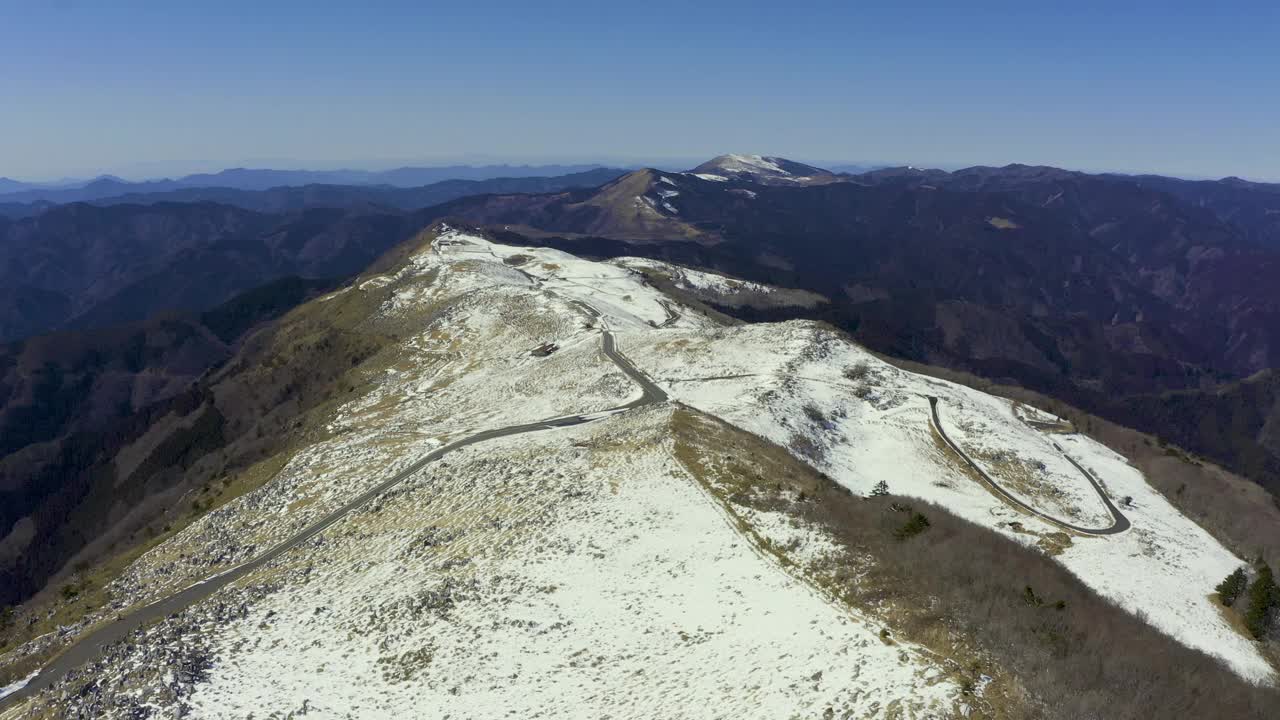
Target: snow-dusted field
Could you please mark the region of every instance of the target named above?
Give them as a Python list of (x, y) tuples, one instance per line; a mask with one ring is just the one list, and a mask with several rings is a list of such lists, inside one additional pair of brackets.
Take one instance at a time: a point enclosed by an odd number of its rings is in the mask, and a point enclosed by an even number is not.
[[(349, 292), (378, 292), (384, 298), (371, 322), (421, 321), (421, 327), (404, 339), (392, 362), (378, 372), (372, 392), (340, 407), (329, 423), (330, 438), (299, 450), (269, 485), (201, 518), (166, 544), (143, 556), (113, 587), (114, 592), (133, 601), (153, 600), (207, 575), (211, 570), (238, 564), (290, 536), (437, 447), (477, 431), (616, 407), (639, 395), (638, 389), (599, 350), (599, 333), (590, 314), (568, 300), (582, 294), (582, 287), (567, 279), (554, 295), (537, 288), (528, 274), (502, 264), (486, 253), (485, 260), (472, 259), (475, 246), (454, 246), (444, 242), (441, 253), (427, 252), (415, 257), (393, 277), (366, 279)], [(645, 319), (664, 320), (665, 310), (647, 295), (633, 304), (612, 296), (592, 301), (615, 324), (646, 328)], [(532, 357), (530, 350), (551, 342), (560, 348), (548, 357)], [(602, 273), (619, 275), (618, 291), (627, 289), (620, 277), (625, 271), (604, 264)]]
[(1273, 675), (1270, 666), (1244, 637), (1231, 627), (1209, 598), (1215, 584), (1243, 562), (1170, 504), (1125, 459), (1080, 434), (1047, 434), (1021, 421), (1009, 401), (951, 383), (899, 370), (817, 324), (798, 322), (742, 326), (697, 333), (674, 331), (626, 336), (630, 357), (674, 398), (782, 445), (859, 494), (868, 494), (881, 479), (895, 493), (928, 499), (971, 521), (994, 528), (1020, 542), (1054, 544), (1060, 528), (1004, 504), (943, 451), (931, 430), (928, 396), (939, 397), (941, 417), (951, 438), (1030, 506), (1082, 526), (1108, 526), (1111, 518), (1088, 483), (1053, 446), (1054, 441), (1102, 482), (1115, 504), (1132, 497), (1131, 505), (1120, 507), (1134, 527), (1114, 537), (1074, 536), (1055, 558), (1097, 591), (1186, 644), (1221, 657), (1244, 677), (1261, 680)]
[(292, 583), (255, 606), (247, 617), (222, 630), (211, 650), (220, 660), (192, 698), (196, 717), (227, 717), (307, 706), (321, 716), (414, 717), (815, 717), (832, 707), (837, 716), (880, 717), (899, 707), (915, 716), (949, 710), (958, 689), (907, 646), (882, 644), (873, 626), (835, 606), (751, 548), (671, 458), (663, 435), (668, 409), (653, 408), (570, 430), (507, 439), (463, 451), (386, 501), (377, 513), (363, 513), (332, 529), (333, 542), (293, 558), (290, 566), (314, 568), (304, 583)]

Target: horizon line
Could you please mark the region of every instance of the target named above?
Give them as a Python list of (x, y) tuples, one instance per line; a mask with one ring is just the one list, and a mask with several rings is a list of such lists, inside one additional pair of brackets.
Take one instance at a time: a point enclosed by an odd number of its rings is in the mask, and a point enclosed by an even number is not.
[[(431, 159), (339, 161), (332, 165), (316, 164), (282, 158), (241, 162), (225, 165), (203, 162), (190, 162), (194, 166), (210, 167), (183, 173), (146, 174), (122, 168), (108, 169), (82, 175), (67, 174), (46, 179), (27, 179), (1, 174), (0, 179), (34, 187), (13, 192), (44, 189), (75, 189), (102, 180), (115, 180), (130, 184), (183, 180), (200, 175), (218, 175), (230, 172), (364, 173), (377, 174), (409, 169), (422, 170), (457, 168), (481, 169), (495, 168), (587, 167), (632, 170), (648, 168), (669, 172), (684, 172), (706, 160), (695, 157), (639, 158), (632, 156), (585, 158), (506, 159), (476, 154)], [(1043, 167), (1094, 175), (1155, 176), (1191, 181), (1218, 181), (1237, 179), (1260, 184), (1280, 184), (1280, 177), (1266, 178), (1247, 177), (1232, 173), (1223, 175), (1192, 173), (1169, 173), (1149, 170), (1077, 168), (1047, 163), (1010, 162), (973, 164), (854, 160), (821, 161), (806, 157), (756, 153), (741, 153), (783, 158), (823, 168), (858, 167), (866, 171), (891, 168), (907, 168), (951, 172), (980, 167), (1004, 168), (1012, 166)], [(181, 160), (174, 163), (155, 161), (139, 165), (184, 164)]]

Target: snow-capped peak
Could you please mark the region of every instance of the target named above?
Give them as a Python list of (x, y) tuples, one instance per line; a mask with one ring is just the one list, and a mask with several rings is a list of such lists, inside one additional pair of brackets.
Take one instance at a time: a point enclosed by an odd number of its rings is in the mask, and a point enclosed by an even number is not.
[(763, 170), (782, 175), (790, 176), (792, 173), (787, 172), (776, 162), (777, 158), (770, 158), (759, 155), (749, 155), (731, 154), (726, 156), (728, 160), (735, 164), (756, 170)]
[(717, 157), (695, 168), (690, 172), (700, 177), (724, 177), (763, 184), (808, 184), (832, 182), (838, 178), (830, 171), (779, 157), (754, 154), (725, 154)]

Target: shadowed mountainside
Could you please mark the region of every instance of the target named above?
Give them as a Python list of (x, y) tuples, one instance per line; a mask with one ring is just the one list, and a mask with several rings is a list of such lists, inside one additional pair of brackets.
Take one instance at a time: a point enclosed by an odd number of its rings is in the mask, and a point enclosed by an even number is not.
[(247, 289), (290, 275), (316, 278), (345, 276), (356, 272), (410, 232), (402, 213), (317, 209), (282, 215), (263, 214), (223, 205), (166, 203), (152, 206), (125, 205), (103, 208), (80, 204), (57, 207), (41, 215), (0, 225), (0, 287), (7, 288), (0, 316), (0, 340), (12, 340), (60, 328), (94, 328), (142, 320), (160, 311), (199, 311), (218, 304)]
[[(244, 334), (334, 284), (291, 277), (251, 290), (200, 315), (169, 315), (140, 323), (98, 330), (56, 333), (0, 346), (0, 530), (0, 605), (36, 591), (61, 564), (112, 525), (138, 510), (147, 515), (147, 501), (168, 489), (175, 468), (184, 469), (202, 452), (224, 440), (224, 420), (236, 413), (210, 410), (208, 391), (198, 383), (207, 372), (231, 358)], [(131, 454), (125, 448), (151, 425), (161, 429)]]

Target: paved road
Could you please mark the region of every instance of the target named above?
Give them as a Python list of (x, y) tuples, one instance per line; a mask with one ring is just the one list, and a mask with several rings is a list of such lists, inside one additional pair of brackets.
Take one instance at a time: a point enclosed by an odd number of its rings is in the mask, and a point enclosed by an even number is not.
[(948, 436), (942, 426), (938, 409), (938, 397), (929, 396), (934, 425), (947, 445), (969, 464), (998, 496), (1013, 505), (1052, 524), (1078, 533), (1090, 535), (1113, 535), (1126, 531), (1131, 527), (1131, 523), (1112, 502), (1098, 481), (1069, 455), (1054, 441), (1054, 446), (1090, 483), (1113, 518), (1113, 525), (1103, 528), (1084, 528), (1053, 517), (1030, 506), (1010, 493), (992, 478), (955, 443)]
[[(0, 710), (4, 710), (52, 685), (72, 670), (98, 657), (105, 646), (122, 639), (141, 626), (178, 612), (210, 596), (218, 590), (306, 542), (343, 519), (352, 512), (450, 452), (492, 439), (532, 432), (593, 422), (609, 415), (665, 401), (667, 394), (641, 372), (617, 349), (614, 337), (607, 328), (602, 328), (602, 348), (605, 355), (643, 390), (640, 397), (614, 409), (586, 415), (574, 415), (483, 431), (441, 447), (364, 493), (300, 532), (251, 560), (205, 580), (165, 599), (144, 607), (88, 633), (41, 670), (24, 688), (0, 700)], [(586, 303), (574, 302), (596, 318), (600, 313)]]
[(665, 300), (658, 300), (666, 315), (666, 317), (663, 322), (655, 325), (655, 327), (660, 329), (668, 327), (680, 319), (681, 315), (675, 308), (675, 304)]

